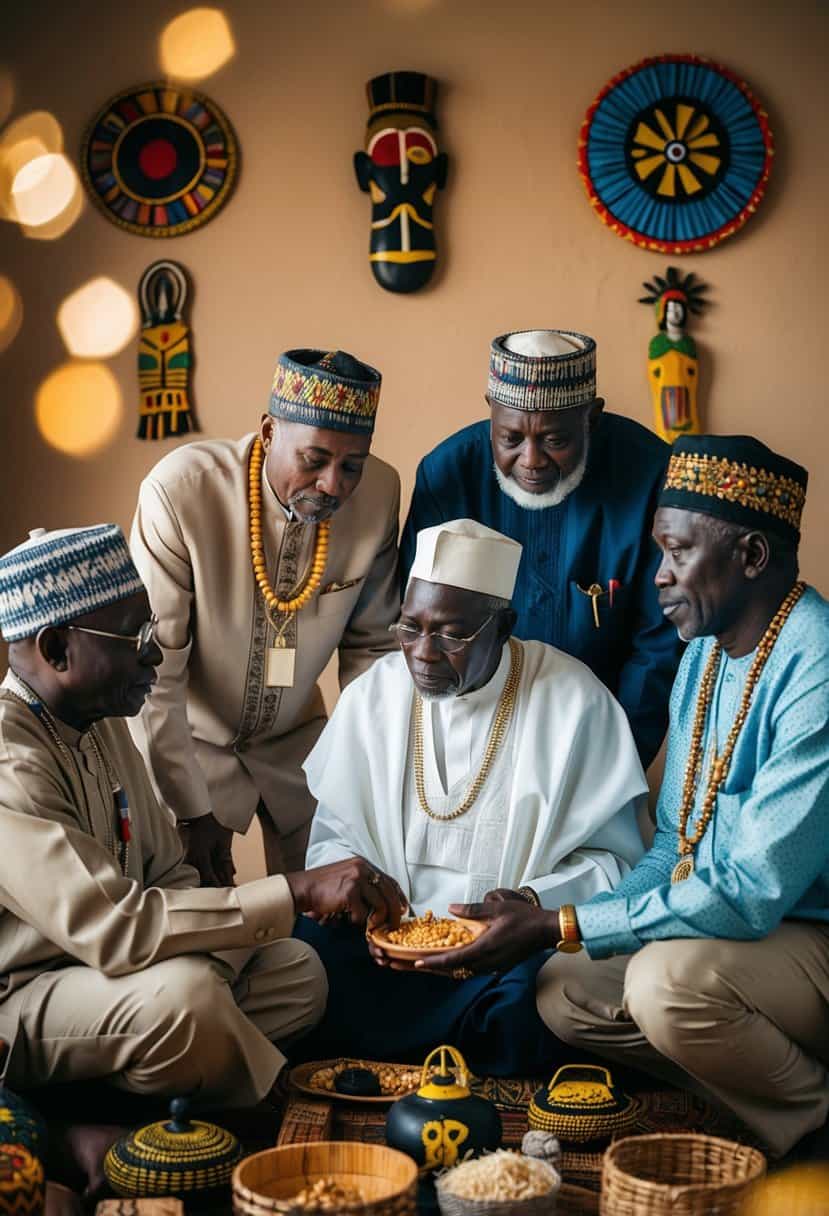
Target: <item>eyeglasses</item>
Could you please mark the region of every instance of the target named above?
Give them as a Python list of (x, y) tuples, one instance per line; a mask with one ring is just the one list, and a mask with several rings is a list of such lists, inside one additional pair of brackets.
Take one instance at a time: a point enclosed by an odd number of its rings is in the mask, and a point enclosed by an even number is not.
[(68, 629), (76, 631), (126, 642), (134, 642), (139, 658), (146, 658), (155, 639), (155, 634), (158, 622), (158, 618), (154, 612), (149, 619), (141, 626), (137, 635), (124, 635), (86, 627), (67, 625)]
[(399, 622), (388, 626), (388, 630), (396, 636), (401, 646), (406, 647), (411, 646), (420, 639), (433, 639), (437, 648), (444, 654), (458, 654), (477, 638), (494, 618), (494, 614), (487, 617), (478, 629), (470, 637), (460, 638), (447, 635), (432, 631), (424, 632)]

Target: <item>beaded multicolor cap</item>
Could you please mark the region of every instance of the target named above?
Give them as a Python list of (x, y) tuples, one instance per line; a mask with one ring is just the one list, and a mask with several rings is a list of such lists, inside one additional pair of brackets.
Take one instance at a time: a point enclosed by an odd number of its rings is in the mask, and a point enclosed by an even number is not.
[(596, 343), (591, 337), (573, 331), (557, 330), (538, 330), (534, 331), (518, 331), (496, 337), (491, 344), (487, 395), (490, 402), (530, 412), (567, 409), (592, 402), (596, 396)]
[(380, 396), (381, 376), (378, 371), (345, 352), (308, 349), (286, 351), (279, 358), (273, 380), (269, 409), (270, 415), (316, 427), (366, 434), (373, 431)]
[(744, 526), (774, 531), (797, 541), (800, 535), (800, 521), (805, 500), (808, 473), (803, 467), (775, 453), (760, 441), (748, 436), (690, 436), (678, 439), (674, 444), (659, 502), (659, 507), (674, 507), (711, 515)]

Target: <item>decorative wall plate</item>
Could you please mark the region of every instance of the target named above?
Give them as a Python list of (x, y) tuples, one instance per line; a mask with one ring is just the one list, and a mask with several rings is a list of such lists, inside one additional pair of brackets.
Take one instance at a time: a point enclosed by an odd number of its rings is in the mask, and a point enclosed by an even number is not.
[(159, 82), (135, 87), (110, 99), (91, 123), (82, 142), (81, 167), (85, 185), (94, 204), (115, 224), (139, 235), (155, 237), (179, 236), (207, 222), (227, 200), (237, 173), (238, 152), (236, 140), (228, 120), (216, 103), (195, 90)]
[(590, 107), (582, 125), (579, 146), (579, 168), (592, 205), (603, 222), (619, 235), (644, 248), (674, 254), (705, 251), (740, 229), (761, 202), (768, 181), (774, 149), (767, 115), (747, 85), (725, 67), (693, 55), (665, 55), (645, 60), (619, 73), (607, 84)]

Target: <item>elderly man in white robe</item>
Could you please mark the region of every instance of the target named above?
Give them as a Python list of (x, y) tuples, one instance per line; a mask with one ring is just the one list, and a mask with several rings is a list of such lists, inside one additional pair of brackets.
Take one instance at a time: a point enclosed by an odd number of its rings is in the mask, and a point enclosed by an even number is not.
[[(396, 634), (402, 651), (384, 657), (345, 690), (332, 718), (305, 765), (309, 788), (318, 802), (306, 862), (309, 867), (359, 856), (397, 883), (414, 912), (445, 913), (451, 903), (524, 900), (547, 908), (614, 888), (643, 853), (635, 812), (647, 788), (626, 716), (617, 702), (585, 665), (544, 643), (511, 638), (516, 616), (510, 605), (522, 546), (472, 520), (458, 520), (421, 531)], [(403, 970), (347, 927), (298, 918), (295, 935), (316, 947), (327, 969), (331, 995), (325, 1020), (302, 1047), (307, 1055), (348, 1053), (390, 1059), (416, 1058), (438, 1042), (457, 1044), (475, 1071), (507, 1076), (547, 1070), (558, 1046), (535, 1012), (535, 977), (554, 941), (528, 942), (527, 960), (503, 975), (445, 977)]]

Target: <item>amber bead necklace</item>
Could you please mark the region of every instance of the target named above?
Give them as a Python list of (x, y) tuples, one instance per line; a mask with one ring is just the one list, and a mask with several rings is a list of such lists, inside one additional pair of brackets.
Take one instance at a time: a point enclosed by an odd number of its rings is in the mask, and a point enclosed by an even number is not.
[(317, 533), (314, 552), (307, 577), (289, 600), (281, 600), (275, 592), (268, 577), (264, 553), (262, 531), (262, 494), (261, 485), (264, 448), (261, 439), (257, 436), (252, 447), (249, 466), (249, 510), (250, 544), (254, 576), (272, 619), (273, 613), (290, 615), (297, 612), (307, 604), (320, 587), (327, 559), (331, 521), (326, 520), (317, 525)]
[(693, 851), (704, 835), (714, 813), (717, 796), (727, 777), (736, 743), (748, 715), (754, 690), (786, 620), (806, 589), (806, 584), (798, 580), (789, 592), (773, 617), (758, 645), (755, 657), (747, 675), (740, 704), (721, 755), (713, 757), (699, 819), (691, 837), (686, 832), (701, 773), (705, 727), (721, 660), (721, 646), (717, 642), (713, 646), (700, 683), (689, 755), (684, 777), (682, 802), (679, 813), (678, 832), (678, 848), (680, 859), (672, 871), (671, 882), (678, 883), (690, 877), (694, 870)]
[(472, 807), (484, 785), (495, 757), (510, 723), (514, 709), (523, 665), (523, 650), (516, 640), (509, 638), (511, 661), (510, 670), (498, 704), (480, 769), (459, 806), (448, 814), (440, 815), (432, 810), (427, 801), (424, 776), (423, 729), (423, 714), (422, 699), (416, 691), (414, 698), (414, 762), (416, 791), (421, 809), (433, 820), (447, 822), (460, 817)]

